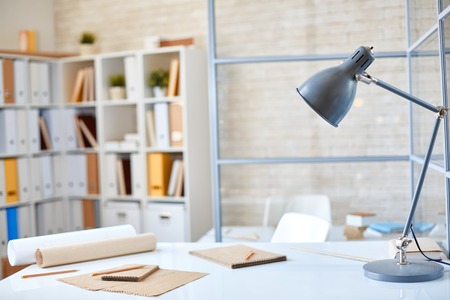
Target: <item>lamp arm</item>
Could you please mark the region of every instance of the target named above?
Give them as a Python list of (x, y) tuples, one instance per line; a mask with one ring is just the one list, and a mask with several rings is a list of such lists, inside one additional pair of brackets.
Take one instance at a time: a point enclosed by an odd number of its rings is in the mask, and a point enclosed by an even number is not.
[(406, 99), (427, 109), (436, 113), (440, 113), (441, 107), (437, 107), (416, 97), (405, 92), (385, 82), (366, 73), (358, 74), (355, 76), (357, 80), (367, 84), (373, 83), (397, 95)]
[[(434, 106), (393, 86), (366, 73), (356, 75), (356, 79), (367, 84), (373, 83), (389, 91), (410, 101), (436, 113), (436, 119), (429, 144), (424, 160), (423, 166), (419, 176), (418, 181), (413, 196), (411, 206), (405, 226), (403, 230), (402, 236), (399, 240), (405, 241), (409, 233), (411, 225), (413, 221), (417, 205), (423, 185), (426, 175), (435, 143), (441, 121), (445, 116), (448, 110), (449, 109), (441, 106)], [(406, 242), (406, 246), (410, 242)]]
[(405, 238), (408, 236), (414, 217), (416, 209), (422, 189), (423, 185), (431, 158), (437, 136), (439, 129), (440, 123), (443, 117), (439, 115), (436, 115), (436, 119), (426, 154), (424, 158), (424, 162), (419, 176), (415, 190), (413, 196), (411, 206), (405, 226), (403, 230), (402, 237), (400, 238)]

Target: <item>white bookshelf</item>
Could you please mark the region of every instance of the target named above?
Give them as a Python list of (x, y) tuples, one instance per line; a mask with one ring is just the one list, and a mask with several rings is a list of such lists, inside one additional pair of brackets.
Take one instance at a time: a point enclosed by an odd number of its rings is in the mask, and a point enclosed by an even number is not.
[[(18, 201), (11, 203), (0, 201), (0, 256), (6, 256), (6, 245), (8, 237), (6, 210), (13, 207), (18, 210), (19, 237), (30, 236), (83, 229), (83, 204), (87, 199), (94, 206), (96, 226), (108, 226), (132, 221), (138, 232), (155, 231), (159, 241), (183, 242), (197, 240), (212, 227), (212, 220), (209, 143), (209, 122), (207, 92), (207, 74), (206, 55), (203, 50), (181, 47), (163, 48), (60, 58), (44, 58), (13, 54), (0, 54), (0, 59), (22, 60), (26, 67), (23, 82), (27, 96), (24, 103), (5, 104), (0, 102), (0, 110), (22, 111), (19, 121), (26, 130), (29, 138), (33, 123), (27, 115), (34, 111), (34, 115), (53, 114), (61, 121), (52, 121), (52, 130), (60, 133), (59, 148), (50, 150), (32, 149), (29, 139), (22, 150), (0, 152), (0, 160), (12, 158), (25, 160), (27, 173), (21, 169), (17, 179), (21, 182), (29, 181), (29, 196), (25, 198), (26, 193), (19, 193)], [(161, 102), (169, 105), (174, 102), (181, 103), (183, 146), (169, 147), (149, 145), (145, 112)], [(149, 153), (163, 153), (174, 159), (182, 159), (184, 167), (184, 193), (180, 196), (153, 196), (149, 195), (147, 160)], [(153, 97), (146, 84), (149, 72), (157, 68), (170, 69), (170, 63), (175, 57), (179, 62), (178, 94), (171, 97)], [(89, 115), (95, 118), (97, 146), (81, 148), (73, 131), (73, 114)], [(93, 67), (94, 73), (94, 101), (71, 102), (73, 88), (79, 68)], [(33, 62), (46, 63), (49, 71), (48, 82), (50, 89), (50, 101), (38, 102), (32, 95), (32, 71), (30, 67)], [(132, 191), (124, 196), (116, 187), (110, 188), (110, 178), (114, 179), (117, 165), (112, 165), (118, 157), (130, 159)], [(42, 157), (50, 158), (53, 191), (44, 197), (41, 192), (32, 192), (33, 184), (46, 168), (34, 169)], [(111, 100), (108, 93), (110, 75), (127, 73), (128, 94), (132, 96), (119, 100)], [(88, 174), (77, 182), (76, 173), (90, 173), (88, 163), (82, 159), (94, 153), (97, 159), (98, 186), (92, 190)], [(136, 144), (119, 142), (119, 148), (115, 147), (117, 141), (122, 141), (127, 133)], [(134, 66), (130, 69), (124, 61), (134, 60)]]

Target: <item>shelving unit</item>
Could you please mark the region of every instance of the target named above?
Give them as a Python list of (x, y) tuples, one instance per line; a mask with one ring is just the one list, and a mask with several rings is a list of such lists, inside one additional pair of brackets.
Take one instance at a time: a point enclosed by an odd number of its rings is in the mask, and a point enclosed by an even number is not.
[[(25, 140), (25, 145), (0, 150), (0, 163), (11, 158), (18, 162), (17, 166), (18, 198), (10, 203), (0, 196), (0, 256), (6, 256), (6, 245), (9, 234), (16, 234), (7, 225), (13, 224), (18, 232), (16, 238), (132, 222), (138, 232), (154, 232), (160, 241), (196, 241), (212, 227), (211, 203), (206, 54), (200, 50), (182, 47), (168, 47), (151, 50), (143, 50), (61, 58), (45, 58), (12, 54), (0, 54), (0, 58), (23, 62), (23, 79), (16, 79), (16, 86), (23, 86), (25, 95), (22, 102), (18, 101), (11, 104), (0, 103), (0, 113), (9, 112), (20, 126), (12, 126), (9, 122), (2, 133), (7, 133), (17, 127), (17, 132), (12, 135), (17, 142)], [(172, 161), (176, 159), (182, 160), (184, 168), (182, 194), (167, 196), (167, 185), (159, 197), (150, 193), (152, 181), (150, 175), (148, 157), (157, 153), (165, 154)], [(178, 104), (181, 129), (175, 136), (182, 137), (182, 145), (171, 146), (169, 133), (169, 144), (165, 146), (149, 144), (147, 111), (159, 105), (169, 108), (174, 102)], [(169, 97), (154, 97), (146, 84), (149, 73), (156, 68), (169, 69), (174, 58), (179, 62), (177, 93)], [(120, 73), (126, 76), (126, 99), (111, 100), (109, 94), (109, 77)], [(40, 148), (40, 130), (38, 124), (41, 116), (45, 118), (52, 149)], [(80, 89), (77, 98), (74, 91), (80, 69), (93, 71), (90, 76), (87, 71), (82, 81), (87, 90)], [(43, 83), (33, 83), (36, 66), (42, 66), (48, 73)], [(34, 86), (40, 88), (42, 84), (50, 89), (47, 97), (32, 95)], [(126, 186), (121, 188), (117, 170), (120, 157), (124, 171)], [(83, 128), (82, 122), (92, 135), (90, 140)], [(170, 122), (169, 110), (161, 119)], [(6, 173), (0, 169), (2, 176)]]

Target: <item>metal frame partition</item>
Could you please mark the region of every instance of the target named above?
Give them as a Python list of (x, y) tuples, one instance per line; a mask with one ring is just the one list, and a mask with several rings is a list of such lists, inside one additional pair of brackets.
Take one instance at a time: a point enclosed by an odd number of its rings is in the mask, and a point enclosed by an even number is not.
[[(276, 63), (293, 61), (317, 61), (343, 59), (347, 58), (348, 54), (312, 55), (286, 56), (235, 57), (231, 58), (217, 57), (215, 10), (215, 0), (208, 0), (208, 17), (209, 59), (208, 63), (209, 73), (209, 99), (211, 142), (211, 152), (213, 204), (213, 221), (216, 242), (222, 242), (222, 214), (220, 189), (221, 185), (220, 170), (222, 165), (274, 164), (337, 163), (360, 162), (410, 161), (411, 169), (411, 195), (414, 188), (413, 169), (413, 163), (423, 164), (423, 158), (413, 155), (412, 134), (410, 140), (410, 155), (388, 156), (360, 156), (330, 157), (258, 158), (253, 159), (241, 158), (224, 159), (220, 157), (219, 149), (218, 114), (218, 93), (217, 70), (218, 66), (228, 64)], [(439, 14), (439, 19), (435, 26), (439, 32), (440, 39), (441, 79), (443, 105), (447, 107), (445, 56), (444, 48), (443, 23), (444, 19), (450, 15), (450, 7), (448, 7)], [(409, 37), (409, 1), (406, 0), (406, 8), (408, 43), (407, 51), (377, 53), (377, 58), (404, 58), (408, 60), (408, 67), (409, 81), (411, 85), (411, 53), (427, 36), (425, 35), (419, 40), (411, 45)], [(430, 167), (445, 174), (446, 182), (446, 214), (448, 223), (450, 191), (450, 163), (447, 157), (449, 151), (448, 130), (449, 122), (446, 118), (444, 122), (445, 150), (445, 169), (431, 162)], [(447, 240), (444, 248), (449, 249), (448, 237), (450, 232), (447, 232)], [(410, 118), (410, 134), (412, 131), (412, 118)], [(409, 113), (412, 115), (412, 108)], [(430, 34), (431, 30), (426, 33)]]

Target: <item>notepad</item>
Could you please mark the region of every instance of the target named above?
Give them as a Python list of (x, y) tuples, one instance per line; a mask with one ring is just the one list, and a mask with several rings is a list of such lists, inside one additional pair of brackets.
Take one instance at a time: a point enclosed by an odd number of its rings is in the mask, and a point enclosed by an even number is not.
[[(430, 258), (437, 259), (441, 258), (441, 254), (443, 251), (435, 241), (427, 237), (419, 237), (417, 239), (420, 247), (425, 254)], [(407, 254), (409, 258), (415, 258), (426, 259), (419, 252), (417, 245), (414, 240), (407, 248)], [(396, 247), (396, 239), (390, 239), (388, 248), (390, 256), (396, 258), (399, 251)]]
[(124, 281), (137, 282), (149, 276), (160, 268), (156, 265), (149, 265), (144, 267), (137, 269), (108, 274), (102, 275), (101, 278), (102, 280), (111, 281)]
[(279, 254), (261, 250), (241, 244), (238, 245), (200, 250), (191, 251), (188, 253), (228, 267), (233, 269), (276, 262), (286, 261), (286, 256)]

